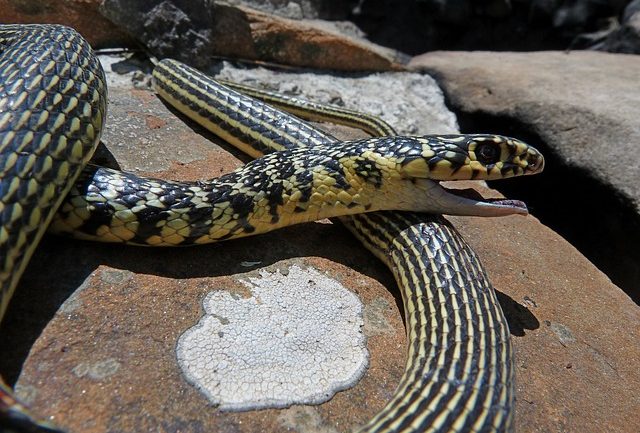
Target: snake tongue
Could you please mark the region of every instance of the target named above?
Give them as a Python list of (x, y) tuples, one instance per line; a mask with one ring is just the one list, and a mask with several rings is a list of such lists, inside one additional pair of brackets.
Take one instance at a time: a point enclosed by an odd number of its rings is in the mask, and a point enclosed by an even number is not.
[(501, 216), (513, 214), (528, 215), (528, 210), (526, 204), (520, 200), (516, 200), (503, 198), (485, 198), (477, 191), (471, 188), (463, 189), (446, 188), (442, 185), (439, 185), (446, 191), (447, 195), (455, 197), (455, 200), (451, 200), (449, 204), (452, 208), (451, 211), (446, 211), (443, 213), (463, 215), (486, 216)]

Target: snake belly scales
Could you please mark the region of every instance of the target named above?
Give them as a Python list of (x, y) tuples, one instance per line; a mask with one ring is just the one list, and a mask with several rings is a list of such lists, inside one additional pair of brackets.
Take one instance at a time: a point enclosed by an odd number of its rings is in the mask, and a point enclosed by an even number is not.
[[(283, 226), (335, 216), (392, 270), (402, 294), (409, 345), (405, 372), (390, 402), (359, 431), (365, 432), (482, 431), (509, 431), (513, 429), (514, 369), (508, 329), (494, 292), (475, 253), (443, 218), (413, 211), (470, 215), (527, 214), (523, 203), (510, 200), (478, 200), (451, 194), (437, 180), (490, 179), (537, 173), (543, 169), (543, 158), (535, 149), (515, 139), (490, 135), (397, 137), (392, 127), (377, 118), (346, 110), (325, 107), (240, 86), (240, 90), (307, 117), (354, 125), (382, 137), (340, 143), (333, 137), (292, 116), (243, 95), (178, 62), (163, 59), (153, 72), (156, 92), (175, 107), (253, 157), (262, 157), (218, 179), (190, 184), (151, 179), (86, 165), (98, 143), (106, 112), (106, 88), (103, 71), (87, 43), (73, 29), (52, 25), (0, 25), (0, 260), (0, 321), (21, 275), (46, 228), (80, 238), (145, 245), (182, 245), (206, 243), (269, 231)], [(0, 431), (63, 431), (42, 421), (36, 421), (0, 379)]]

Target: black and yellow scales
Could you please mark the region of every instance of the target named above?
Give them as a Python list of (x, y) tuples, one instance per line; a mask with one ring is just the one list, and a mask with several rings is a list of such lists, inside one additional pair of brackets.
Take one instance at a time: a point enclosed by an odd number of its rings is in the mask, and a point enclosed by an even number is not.
[[(409, 432), (434, 431), (507, 431), (513, 427), (513, 366), (508, 330), (491, 286), (475, 254), (445, 221), (414, 212), (493, 216), (527, 212), (521, 201), (472, 199), (445, 189), (438, 180), (497, 179), (541, 172), (544, 159), (535, 149), (516, 139), (491, 135), (464, 135), (397, 137), (390, 126), (376, 118), (341, 109), (325, 107), (240, 86), (241, 90), (313, 119), (328, 119), (359, 126), (380, 137), (343, 143), (299, 119), (241, 94), (176, 61), (162, 60), (153, 72), (156, 92), (182, 112), (257, 159), (235, 171), (213, 180), (187, 183), (145, 178), (87, 164), (100, 138), (106, 110), (106, 88), (103, 71), (85, 41), (73, 30), (60, 26), (36, 25), (0, 25), (0, 171), (0, 320), (26, 264), (46, 229), (84, 239), (153, 246), (202, 244), (262, 233), (293, 224), (336, 216), (394, 272), (405, 302), (406, 325), (410, 344), (405, 374), (392, 400), (362, 431)], [(35, 420), (0, 381), (0, 431), (59, 431), (55, 427)], [(412, 212), (378, 212), (388, 210)]]
[[(434, 180), (466, 179), (481, 178), (500, 178), (525, 173), (531, 156), (528, 146), (514, 140), (505, 141), (502, 150), (493, 137), (385, 137), (344, 143), (339, 146), (327, 145), (275, 152), (255, 160), (228, 174), (205, 182), (187, 183), (149, 179), (104, 168), (92, 168), (84, 171), (53, 220), (51, 230), (56, 233), (68, 233), (83, 239), (146, 245), (179, 245), (202, 244), (265, 232), (294, 224), (336, 216), (391, 209), (441, 213), (455, 206), (458, 214), (480, 213), (476, 202), (449, 193)], [(498, 160), (502, 151), (512, 153), (512, 160), (484, 175), (483, 161)], [(477, 160), (470, 147), (481, 151)]]

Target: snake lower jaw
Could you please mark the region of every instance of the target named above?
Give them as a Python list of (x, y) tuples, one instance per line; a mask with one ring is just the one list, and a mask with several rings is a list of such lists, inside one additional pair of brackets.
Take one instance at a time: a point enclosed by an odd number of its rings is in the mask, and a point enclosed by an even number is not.
[(513, 215), (528, 215), (528, 209), (525, 203), (519, 200), (505, 199), (484, 198), (479, 192), (472, 188), (460, 189), (448, 188), (439, 183), (434, 182), (435, 185), (428, 190), (429, 199), (428, 212), (440, 213), (449, 215), (470, 216), (495, 217)]

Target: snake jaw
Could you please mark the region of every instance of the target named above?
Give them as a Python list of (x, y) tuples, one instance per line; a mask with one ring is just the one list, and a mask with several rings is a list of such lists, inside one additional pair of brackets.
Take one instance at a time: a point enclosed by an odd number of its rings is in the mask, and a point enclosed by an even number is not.
[(449, 215), (494, 217), (512, 215), (516, 214), (521, 215), (528, 215), (528, 209), (525, 203), (519, 200), (499, 198), (485, 198), (473, 188), (462, 189), (448, 188), (434, 181), (428, 192), (430, 200), (428, 212), (437, 212)]

